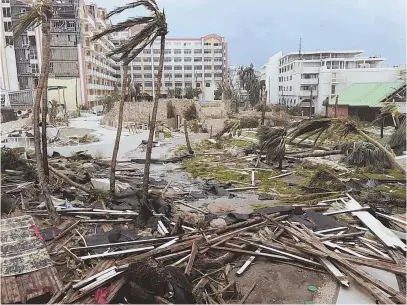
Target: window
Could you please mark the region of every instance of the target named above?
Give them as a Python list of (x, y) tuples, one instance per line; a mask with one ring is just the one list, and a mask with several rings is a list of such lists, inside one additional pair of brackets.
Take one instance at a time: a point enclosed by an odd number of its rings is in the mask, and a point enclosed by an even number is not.
[(11, 8), (7, 7), (5, 8), (3, 8), (3, 17), (11, 17)]
[(145, 73), (144, 78), (151, 79), (152, 78), (152, 74), (146, 74)]
[(191, 54), (192, 52), (192, 50), (190, 49), (184, 49), (184, 54)]
[(158, 57), (154, 57), (153, 60), (155, 62), (159, 62), (160, 58)]
[(165, 87), (172, 87), (172, 83), (170, 82), (166, 82), (165, 85)]
[(145, 82), (144, 85), (146, 88), (151, 88), (152, 86), (152, 82)]
[(202, 66), (200, 65), (195, 65), (194, 68), (196, 70), (202, 70)]
[(214, 50), (214, 54), (222, 54), (222, 50), (216, 49), (218, 50)]
[(215, 78), (221, 78), (222, 77), (222, 73), (216, 73), (214, 74)]
[(292, 71), (293, 67), (293, 64), (291, 64), (290, 68)]
[(169, 57), (164, 57), (164, 62), (171, 62), (171, 59), (173, 58)]
[(153, 54), (160, 54), (160, 49), (153, 49)]
[(331, 94), (335, 94), (336, 92), (336, 85), (331, 85)]
[(10, 0), (2, 0), (2, 3), (10, 3)]
[(209, 70), (213, 67), (210, 65), (205, 65), (204, 68), (204, 70)]
[(182, 78), (182, 74), (175, 74), (174, 77), (177, 78)]
[(31, 59), (37, 59), (37, 54), (36, 50), (31, 48), (29, 52), (30, 58)]
[(192, 78), (192, 74), (185, 74), (185, 78)]
[(204, 76), (205, 78), (209, 78), (213, 76), (212, 75), (211, 73), (205, 73)]
[(289, 91), (292, 91), (292, 86), (290, 86), (289, 89)]
[(4, 31), (8, 32), (11, 31), (12, 31), (12, 22), (10, 21), (6, 22), (4, 22)]
[(213, 52), (210, 50), (204, 50), (204, 54), (210, 54)]
[(141, 67), (140, 66), (136, 66), (132, 68), (136, 71), (141, 71)]
[(149, 49), (144, 49), (143, 52), (143, 54), (151, 54), (151, 50)]
[(33, 74), (37, 74), (39, 73), (39, 69), (38, 64), (31, 64), (31, 71)]
[(172, 66), (164, 66), (164, 70), (169, 71), (167, 70), (172, 70)]
[(292, 80), (292, 76), (290, 76), (290, 80)]
[(210, 83), (207, 82), (205, 85), (206, 87), (210, 87)]
[(204, 43), (205, 46), (210, 46), (212, 44), (210, 43)]
[(181, 54), (181, 49), (174, 49), (174, 54)]
[(172, 74), (170, 73), (165, 73), (164, 76), (165, 79), (169, 79), (172, 78)]
[(196, 83), (196, 88), (200, 88), (201, 84), (200, 83)]
[(184, 66), (184, 70), (192, 70), (192, 66)]
[(215, 65), (214, 68), (216, 70), (222, 70), (222, 65)]
[(180, 71), (181, 69), (182, 71), (182, 66), (174, 66), (174, 70)]
[(182, 58), (180, 57), (175, 57), (174, 60), (174, 62), (182, 62)]
[(217, 57), (213, 60), (216, 62), (222, 62), (222, 57)]
[(151, 57), (144, 57), (144, 62), (151, 62)]
[(137, 78), (141, 79), (142, 77), (142, 75), (140, 74), (136, 74), (134, 75), (136, 79)]
[(200, 49), (194, 49), (194, 54), (202, 54), (202, 50)]
[(182, 83), (175, 83), (175, 87), (182, 87)]
[(210, 62), (213, 60), (210, 58), (204, 58), (204, 62)]
[(192, 58), (190, 57), (185, 57), (184, 60), (184, 62), (192, 62)]
[(152, 69), (150, 65), (146, 65), (148, 66), (144, 66), (144, 70), (147, 71), (151, 71)]
[(202, 58), (200, 57), (195, 57), (194, 60), (194, 62), (202, 62)]
[(195, 73), (195, 77), (202, 77), (202, 73)]
[(137, 62), (141, 62), (141, 58), (137, 57), (132, 61)]
[(173, 50), (169, 49), (165, 49), (164, 52), (166, 54), (171, 54), (171, 51)]

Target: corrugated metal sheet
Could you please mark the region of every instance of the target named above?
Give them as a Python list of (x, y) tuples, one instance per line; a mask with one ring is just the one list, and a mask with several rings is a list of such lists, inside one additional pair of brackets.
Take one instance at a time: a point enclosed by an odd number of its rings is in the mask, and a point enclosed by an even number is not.
[(403, 86), (405, 84), (402, 82), (390, 82), (386, 83), (381, 82), (377, 83), (357, 83), (353, 84), (347, 88), (339, 94), (338, 105), (360, 106), (375, 107), (382, 107), (381, 103), (388, 97)]

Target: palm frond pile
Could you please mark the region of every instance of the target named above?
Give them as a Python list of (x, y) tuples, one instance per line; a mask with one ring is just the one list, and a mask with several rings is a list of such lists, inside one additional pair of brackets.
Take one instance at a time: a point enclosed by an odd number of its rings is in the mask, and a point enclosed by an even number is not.
[(282, 160), (284, 158), (286, 147), (286, 142), (287, 130), (284, 128), (280, 128), (265, 126), (259, 126), (257, 136), (258, 138), (261, 152), (264, 152), (266, 155), (266, 160), (273, 162)]
[(406, 150), (406, 120), (404, 119), (400, 125), (392, 134), (388, 142), (388, 144), (394, 151), (398, 155), (404, 153), (402, 152)]
[(390, 168), (391, 165), (386, 155), (378, 148), (374, 144), (367, 142), (359, 141), (361, 142), (350, 142), (342, 144), (339, 148), (344, 156), (341, 161), (348, 165), (362, 167), (373, 165), (379, 168)]
[(356, 122), (348, 118), (322, 118), (318, 119), (304, 120), (300, 122), (293, 127), (288, 134), (289, 138), (289, 143), (299, 137), (304, 136), (300, 142), (305, 140), (312, 136), (317, 135), (314, 144), (316, 145), (322, 144), (326, 139), (336, 137), (343, 138), (357, 130)]

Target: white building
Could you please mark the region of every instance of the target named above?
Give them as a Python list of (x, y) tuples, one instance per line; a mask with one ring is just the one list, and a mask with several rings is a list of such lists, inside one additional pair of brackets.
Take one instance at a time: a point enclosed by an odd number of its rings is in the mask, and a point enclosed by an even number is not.
[(381, 63), (387, 59), (375, 56), (371, 57), (361, 56), (365, 51), (316, 51), (314, 52), (292, 52), (284, 55), (280, 52), (272, 56), (269, 60), (262, 68), (262, 79), (265, 80), (268, 93), (268, 99), (269, 103), (291, 106), (298, 105), (309, 110), (309, 102), (312, 90), (312, 96), (314, 111), (320, 114), (324, 113), (323, 101), (327, 99), (330, 104), (332, 99), (343, 90), (354, 83), (363, 82), (396, 82), (398, 79), (399, 67), (395, 67), (387, 68), (381, 67)]
[[(161, 95), (166, 96), (169, 89), (181, 88), (184, 95), (186, 87), (199, 88), (202, 90), (201, 98), (207, 100), (213, 100), (215, 91), (220, 83), (227, 80), (228, 74), (228, 62), (227, 44), (225, 38), (215, 34), (210, 34), (199, 38), (166, 38), (165, 45), (165, 52), (161, 91)], [(135, 58), (131, 64), (129, 73), (134, 81), (140, 84), (142, 92), (154, 97), (155, 93), (155, 85), (159, 62), (160, 54), (160, 39), (157, 39), (150, 48), (146, 48)], [(114, 37), (114, 43), (117, 44), (127, 36), (134, 35), (141, 28), (135, 28), (130, 30), (129, 35), (123, 34), (119, 37)]]

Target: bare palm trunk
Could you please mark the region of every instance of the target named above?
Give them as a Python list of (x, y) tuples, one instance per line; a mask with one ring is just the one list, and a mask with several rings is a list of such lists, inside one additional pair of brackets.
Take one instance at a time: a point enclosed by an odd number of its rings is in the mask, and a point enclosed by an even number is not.
[(334, 117), (336, 118), (337, 117), (337, 113), (338, 101), (338, 95), (337, 95), (335, 100), (334, 113)]
[(406, 171), (405, 167), (398, 163), (393, 154), (379, 143), (379, 142), (369, 136), (361, 130), (357, 129), (356, 132), (368, 142), (372, 143), (374, 145), (380, 149), (387, 157), (393, 168), (396, 169), (400, 170), (404, 175), (406, 175)]
[(264, 125), (265, 121), (266, 104), (266, 94), (263, 98), (263, 105), (262, 110), (261, 121), (261, 125)]
[[(46, 85), (42, 92), (42, 154), (44, 169), (45, 177), (48, 183), (49, 179), (49, 168), (48, 164), (47, 145), (47, 125), (48, 103), (48, 77), (50, 68), (48, 62), (46, 66), (46, 71), (44, 71), (46, 80)], [(49, 32), (47, 33), (43, 32), (44, 37), (44, 41), (47, 43), (43, 45), (43, 52), (47, 54), (48, 59), (50, 55), (50, 36)]]
[(33, 128), (34, 132), (34, 142), (36, 161), (36, 166), (39, 183), (43, 192), (45, 198), (45, 202), (50, 219), (54, 223), (59, 223), (59, 218), (58, 214), (57, 214), (50, 195), (44, 171), (42, 155), (41, 150), (41, 140), (39, 124), (40, 118), (40, 109), (41, 97), (44, 91), (47, 90), (48, 75), (47, 71), (49, 63), (49, 51), (46, 50), (47, 43), (50, 30), (50, 24), (46, 22), (42, 24), (42, 30), (43, 36), (42, 40), (43, 52), (41, 67), (41, 71), (38, 85), (35, 98), (35, 102), (33, 112), (33, 116), (34, 124)]
[(112, 196), (115, 192), (115, 172), (118, 150), (119, 150), (120, 138), (122, 130), (124, 104), (126, 96), (127, 79), (128, 71), (128, 64), (130, 64), (126, 61), (122, 66), (123, 70), (123, 78), (121, 92), (121, 98), (119, 106), (118, 121), (117, 131), (115, 143), (113, 151), (111, 164), (110, 185), (110, 192)]
[(187, 150), (189, 154), (192, 154), (192, 150), (188, 134), (188, 129), (187, 122), (185, 119), (184, 127), (184, 131), (186, 140)]
[[(157, 83), (155, 89), (156, 90), (151, 120), (150, 123), (150, 128), (148, 141), (146, 153), (146, 158), (144, 171), (143, 182), (143, 187), (142, 204), (147, 205), (149, 180), (150, 168), (153, 140), (155, 129), (160, 92), (162, 75), (163, 69), (164, 56), (165, 42), (165, 34), (161, 35), (161, 39), (160, 58), (157, 79)], [(143, 220), (143, 216), (140, 208), (139, 220), (139, 224)]]
[(334, 155), (341, 154), (341, 150), (332, 150), (330, 151), (313, 151), (305, 153), (302, 153), (290, 155), (290, 157), (297, 158), (317, 157), (321, 157), (330, 155)]

